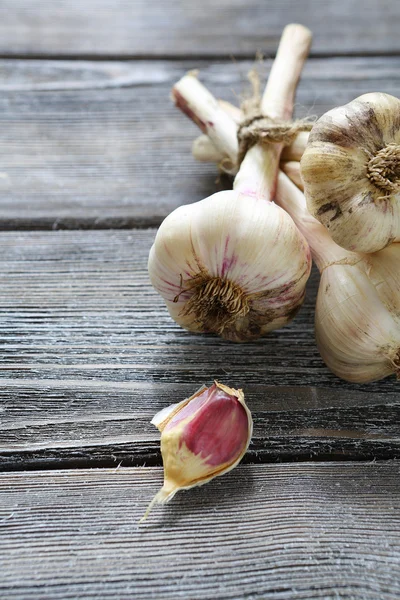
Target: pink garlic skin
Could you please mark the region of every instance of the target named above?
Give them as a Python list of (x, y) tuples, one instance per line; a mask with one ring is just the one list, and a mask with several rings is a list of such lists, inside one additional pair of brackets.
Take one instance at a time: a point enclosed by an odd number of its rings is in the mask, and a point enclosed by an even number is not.
[(216, 382), (209, 388), (202, 388), (188, 399), (164, 409), (153, 418), (152, 422), (161, 432), (161, 450), (164, 467), (164, 485), (153, 501), (149, 508), (156, 502), (163, 503), (168, 502), (179, 489), (186, 489), (206, 483), (215, 477), (223, 474), (234, 468), (244, 456), (251, 439), (253, 424), (251, 414), (244, 400), (243, 392)]
[(194, 399), (172, 418), (165, 428), (163, 433), (173, 430), (177, 425), (186, 420), (184, 428), (180, 433), (179, 447), (186, 445), (187, 449), (195, 455), (200, 456), (208, 465), (219, 468), (223, 465), (237, 459), (247, 446), (248, 428), (248, 417), (244, 408), (238, 399), (213, 384), (212, 386)]

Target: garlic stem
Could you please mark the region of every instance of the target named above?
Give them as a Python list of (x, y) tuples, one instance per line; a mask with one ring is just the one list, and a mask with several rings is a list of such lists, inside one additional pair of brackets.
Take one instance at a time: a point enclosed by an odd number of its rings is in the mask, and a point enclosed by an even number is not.
[(298, 188), (304, 193), (304, 186), (303, 181), (301, 175), (300, 167), (300, 163), (296, 161), (292, 161), (284, 162), (281, 161), (280, 168)]
[[(236, 175), (237, 171), (232, 165), (230, 161), (228, 162), (231, 166), (228, 172), (224, 161), (227, 157), (224, 153), (218, 150), (215, 145), (206, 134), (202, 134), (193, 141), (192, 148), (192, 154), (194, 158), (200, 162), (212, 162), (217, 163), (222, 170)], [(307, 132), (300, 132), (290, 146), (285, 146), (282, 151), (281, 158), (281, 162), (299, 162), (303, 154), (308, 141), (309, 133)]]
[(307, 207), (304, 195), (289, 178), (286, 174), (280, 171), (278, 179), (277, 198), (277, 203), (291, 216), (297, 227), (307, 240), (312, 252), (313, 258), (320, 272), (329, 265), (336, 263), (350, 264), (354, 264), (359, 261), (362, 255), (348, 251), (336, 244), (330, 236), (326, 228), (309, 213)]
[(173, 87), (172, 92), (172, 97), (177, 107), (196, 123), (203, 133), (207, 134), (219, 152), (226, 156), (235, 164), (238, 152), (237, 126), (234, 120), (222, 109), (220, 104), (215, 98), (198, 80), (196, 72), (190, 72), (179, 80)]
[(203, 134), (194, 139), (192, 146), (192, 154), (194, 158), (200, 162), (209, 162), (220, 163), (224, 158), (224, 154), (218, 150), (214, 143), (210, 139), (207, 134)]
[[(295, 94), (301, 72), (311, 44), (311, 32), (301, 25), (291, 24), (284, 29), (279, 46), (261, 102), (261, 113), (275, 119), (288, 120), (292, 114)], [(233, 186), (237, 191), (273, 200), (275, 196), (279, 162), (283, 144), (277, 144), (265, 145), (257, 144), (248, 151), (241, 165)]]

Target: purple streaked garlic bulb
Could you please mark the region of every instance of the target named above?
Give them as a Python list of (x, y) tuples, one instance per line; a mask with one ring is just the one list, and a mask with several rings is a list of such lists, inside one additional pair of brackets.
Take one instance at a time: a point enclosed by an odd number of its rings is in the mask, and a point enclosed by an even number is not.
[(215, 333), (228, 340), (242, 342), (258, 338), (272, 330), (283, 326), (291, 320), (303, 302), (306, 282), (310, 272), (311, 260), (308, 245), (286, 212), (259, 195), (234, 190), (217, 193), (197, 203), (180, 207), (165, 219), (158, 232), (149, 257), (149, 273), (152, 284), (162, 296), (173, 319), (184, 328), (194, 332)]
[[(257, 338), (288, 323), (302, 304), (311, 266), (311, 259), (308, 244), (287, 213), (274, 203), (279, 162), (283, 143), (268, 145), (258, 143), (249, 149), (235, 178), (233, 191), (220, 192), (198, 202), (180, 207), (167, 217), (161, 225), (150, 253), (148, 266), (151, 282), (164, 299), (172, 318), (183, 327), (194, 332), (215, 333), (228, 340), (243, 342)], [(292, 115), (295, 90), (311, 41), (310, 31), (300, 25), (290, 25), (285, 28), (274, 64), (261, 103), (261, 111), (273, 119), (289, 119)], [(173, 97), (178, 107), (206, 132), (219, 149), (236, 160), (238, 153), (237, 125), (216, 100), (200, 83), (192, 72), (183, 78), (173, 87)]]

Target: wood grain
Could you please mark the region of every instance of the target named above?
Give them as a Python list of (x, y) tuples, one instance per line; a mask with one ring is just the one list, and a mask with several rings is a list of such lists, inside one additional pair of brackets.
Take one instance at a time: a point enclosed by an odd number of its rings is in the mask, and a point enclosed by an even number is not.
[(314, 33), (313, 52), (320, 54), (366, 54), (399, 52), (398, 30), (398, 4), (389, 0), (337, 0), (333, 3), (328, 0), (288, 0), (277, 2), (273, 0), (204, 0), (200, 3), (186, 0), (153, 0), (151, 6), (144, 0), (59, 0), (55, 3), (50, 0), (2, 0), (0, 11), (0, 53), (4, 56), (127, 56), (145, 57), (206, 56), (253, 56), (259, 49), (270, 55), (275, 53), (282, 29), (289, 22), (300, 22), (312, 29)]
[[(0, 229), (106, 228), (156, 225), (177, 206), (204, 198), (215, 191), (217, 174), (214, 166), (197, 163), (190, 154), (191, 143), (197, 132), (195, 126), (172, 106), (169, 96), (171, 85), (190, 68), (200, 67), (202, 80), (217, 95), (235, 102), (247, 91), (246, 75), (252, 62), (226, 62), (209, 64), (204, 61), (136, 61), (132, 62), (38, 61), (2, 60), (0, 68)], [(336, 105), (344, 104), (360, 94), (374, 90), (400, 95), (400, 57), (365, 59), (314, 59), (307, 63), (297, 98), (297, 116), (319, 115)], [(261, 70), (264, 76), (269, 71), (270, 61), (266, 62)]]
[(400, 393), (395, 377), (361, 387), (347, 384), (329, 373), (318, 354), (313, 337), (313, 309), (318, 281), (316, 272), (312, 277), (304, 307), (291, 325), (253, 343), (237, 345), (213, 337), (189, 334), (172, 322), (160, 298), (150, 286), (146, 270), (147, 255), (156, 231), (134, 231), (46, 232), (3, 232), (0, 236), (0, 456), (0, 469), (98, 465), (160, 464), (158, 433), (150, 423), (152, 416), (161, 408), (188, 396), (204, 383), (210, 384), (215, 378), (235, 387), (243, 387), (255, 420), (255, 432), (248, 461), (390, 458), (400, 456)]
[(154, 510), (146, 524), (139, 526), (138, 521), (151, 497), (162, 484), (161, 469), (84, 470), (1, 474), (0, 481), (2, 534), (0, 538), (0, 590), (3, 599), (39, 598), (46, 600), (58, 598), (130, 598), (150, 600), (184, 597), (193, 599), (264, 598), (268, 600), (332, 599), (337, 598), (392, 600), (400, 595), (400, 464), (392, 461), (384, 463), (311, 464), (243, 466), (203, 487), (178, 494), (171, 504)]

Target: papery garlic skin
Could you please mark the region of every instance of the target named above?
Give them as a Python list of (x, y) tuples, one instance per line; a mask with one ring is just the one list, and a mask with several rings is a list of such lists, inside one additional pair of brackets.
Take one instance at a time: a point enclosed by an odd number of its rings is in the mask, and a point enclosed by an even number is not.
[[(399, 288), (400, 274), (400, 244), (392, 244), (391, 249), (396, 255), (398, 281), (389, 282), (385, 275), (385, 258), (381, 255), (376, 262), (364, 259), (354, 265), (333, 264), (322, 272), (316, 307), (315, 327), (317, 344), (323, 360), (333, 373), (350, 382), (363, 383), (381, 379), (393, 373), (400, 374), (400, 292)], [(376, 253), (382, 255), (386, 250)]]
[(371, 93), (360, 96), (348, 104), (328, 111), (314, 125), (301, 161), (301, 169), (308, 209), (329, 231), (334, 241), (348, 250), (369, 253), (377, 251), (396, 241), (400, 241), (400, 100), (385, 93)]
[(289, 322), (303, 302), (306, 282), (310, 274), (311, 258), (307, 243), (285, 211), (264, 198), (234, 190), (215, 194), (197, 203), (180, 207), (165, 219), (159, 229), (149, 257), (148, 269), (152, 284), (162, 296), (173, 319), (184, 328), (196, 332), (216, 333), (226, 339), (239, 342), (255, 339)]
[(162, 411), (155, 416), (152, 421), (161, 432), (161, 450), (164, 468), (164, 483), (162, 488), (156, 495), (150, 504), (143, 519), (144, 521), (155, 502), (163, 504), (170, 501), (177, 491), (205, 484), (214, 478), (230, 471), (240, 462), (248, 448), (251, 439), (253, 426), (251, 414), (244, 400), (243, 392), (216, 382), (209, 388), (203, 387), (191, 397)]

